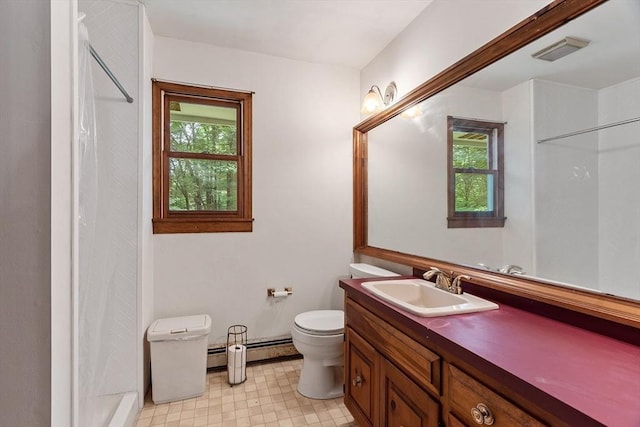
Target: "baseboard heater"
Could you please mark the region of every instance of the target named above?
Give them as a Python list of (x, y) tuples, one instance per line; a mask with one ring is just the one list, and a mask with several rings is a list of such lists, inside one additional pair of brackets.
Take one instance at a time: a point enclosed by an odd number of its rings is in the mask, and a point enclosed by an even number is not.
[[(293, 344), (290, 336), (278, 337), (267, 339), (261, 339), (247, 342), (247, 363), (263, 361), (267, 361), (270, 359), (277, 359), (285, 357), (300, 356)], [(208, 349), (207, 368), (215, 368), (226, 367), (227, 363), (226, 352), (226, 343), (211, 346)]]

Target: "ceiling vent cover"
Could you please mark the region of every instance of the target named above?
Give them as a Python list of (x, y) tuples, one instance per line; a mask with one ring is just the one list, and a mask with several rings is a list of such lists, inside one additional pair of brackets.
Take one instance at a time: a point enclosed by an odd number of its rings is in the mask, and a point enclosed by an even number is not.
[(578, 50), (587, 46), (591, 41), (570, 37), (565, 37), (565, 38), (549, 46), (548, 46), (533, 54), (532, 57), (543, 60), (550, 61), (554, 61)]

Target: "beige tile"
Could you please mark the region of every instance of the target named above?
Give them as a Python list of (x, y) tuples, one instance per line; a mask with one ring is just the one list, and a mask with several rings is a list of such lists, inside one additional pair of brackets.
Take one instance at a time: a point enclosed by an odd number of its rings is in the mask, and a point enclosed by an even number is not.
[(203, 407), (201, 408), (196, 408), (194, 413), (194, 417), (196, 418), (204, 416), (205, 418), (208, 414), (208, 407)]
[(152, 424), (151, 423), (152, 418), (149, 417), (147, 418), (138, 419), (137, 424), (136, 422), (136, 427), (148, 427)]
[(334, 409), (330, 409), (329, 412), (333, 419), (335, 419), (344, 418), (344, 414), (342, 412), (340, 408), (332, 408)]
[(167, 427), (300, 427), (304, 426), (311, 427), (357, 427), (351, 415), (344, 406), (341, 398), (326, 400), (315, 400), (306, 398), (297, 392), (297, 383), (302, 363), (301, 359), (269, 364), (251, 366), (247, 367), (247, 381), (232, 387), (228, 384), (225, 371), (211, 372), (207, 373), (207, 387), (204, 394), (195, 398), (158, 405), (153, 404), (150, 393), (146, 398), (144, 407), (138, 417), (136, 427), (162, 426)]
[(319, 418), (318, 417), (315, 413), (310, 413), (304, 415), (306, 423), (309, 424), (320, 422)]
[(264, 420), (266, 424), (277, 421), (277, 416), (275, 412), (268, 412), (263, 414)]
[(262, 406), (254, 406), (248, 408), (249, 414), (251, 416), (258, 415), (262, 415), (263, 411), (262, 410)]
[(249, 418), (240, 418), (236, 420), (236, 427), (250, 427), (252, 426), (251, 421)]
[(205, 426), (208, 424), (207, 416), (200, 416), (202, 417), (198, 417), (194, 418), (194, 427), (198, 427)]
[(295, 425), (293, 423), (292, 419), (285, 419), (283, 420), (279, 420), (278, 425), (279, 423), (279, 427), (295, 427)]
[(191, 409), (189, 410), (185, 410), (181, 411), (180, 419), (182, 420), (191, 419), (195, 417), (195, 409)]
[(242, 418), (249, 417), (249, 410), (247, 409), (238, 409), (240, 410), (236, 410), (236, 417), (237, 419)]
[(316, 414), (318, 417), (320, 421), (324, 421), (331, 420), (333, 419), (328, 411), (318, 411), (320, 412), (316, 412)]
[(153, 408), (147, 408), (142, 410), (140, 413), (138, 418), (139, 420), (147, 418), (151, 418), (154, 414), (154, 412), (155, 408), (151, 407)]
[(151, 424), (149, 425), (154, 426), (162, 425), (165, 423), (167, 415), (160, 415), (156, 416), (154, 415), (151, 420)]
[(179, 421), (181, 416), (180, 412), (175, 412), (167, 414), (166, 418), (165, 423), (177, 421)]
[(169, 407), (168, 412), (169, 414), (174, 413), (178, 413), (182, 411), (183, 407), (183, 405), (181, 401), (177, 402), (172, 402)]
[(304, 416), (297, 416), (299, 417), (294, 417), (290, 420), (292, 420), (294, 426), (304, 426), (306, 425), (306, 421)]
[(168, 404), (162, 404), (157, 406), (156, 405), (154, 412), (154, 416), (162, 415), (166, 415), (168, 413), (170, 405)]

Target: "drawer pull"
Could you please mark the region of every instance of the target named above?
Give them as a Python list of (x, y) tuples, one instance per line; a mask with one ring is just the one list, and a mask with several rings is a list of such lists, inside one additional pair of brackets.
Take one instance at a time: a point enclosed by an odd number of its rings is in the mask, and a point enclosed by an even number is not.
[(356, 373), (356, 375), (355, 379), (352, 380), (352, 385), (355, 387), (362, 387), (363, 381), (362, 377), (360, 375)]
[(479, 403), (477, 406), (471, 409), (471, 413), (474, 420), (477, 424), (484, 425), (493, 425), (495, 420), (491, 411), (485, 404)]
[(395, 400), (391, 400), (390, 404), (392, 412), (393, 410), (394, 412), (396, 408), (396, 404)]

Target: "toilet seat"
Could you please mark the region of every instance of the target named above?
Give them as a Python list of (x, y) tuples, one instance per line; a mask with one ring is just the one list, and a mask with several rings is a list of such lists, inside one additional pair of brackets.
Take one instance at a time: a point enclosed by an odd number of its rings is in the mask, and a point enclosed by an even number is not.
[(344, 332), (344, 312), (340, 310), (316, 310), (299, 314), (295, 317), (294, 322), (295, 327), (302, 332), (312, 335), (321, 336), (341, 334)]

